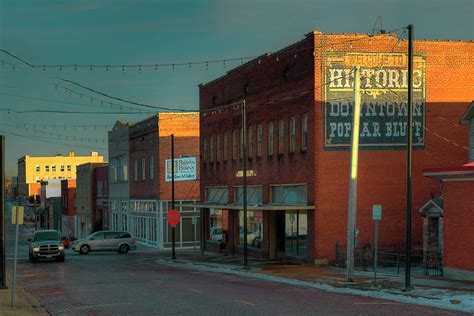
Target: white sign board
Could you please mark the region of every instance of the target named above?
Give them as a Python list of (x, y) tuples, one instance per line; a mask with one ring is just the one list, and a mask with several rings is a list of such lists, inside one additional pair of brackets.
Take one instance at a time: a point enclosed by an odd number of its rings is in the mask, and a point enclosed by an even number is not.
[(373, 205), (373, 220), (378, 221), (382, 219), (382, 206), (380, 205)]
[[(195, 180), (197, 179), (197, 161), (196, 157), (188, 157), (186, 158), (178, 158), (174, 159), (174, 181), (178, 181)], [(166, 172), (165, 179), (166, 182), (172, 182), (171, 169), (171, 159), (167, 159), (165, 162), (165, 168)]]

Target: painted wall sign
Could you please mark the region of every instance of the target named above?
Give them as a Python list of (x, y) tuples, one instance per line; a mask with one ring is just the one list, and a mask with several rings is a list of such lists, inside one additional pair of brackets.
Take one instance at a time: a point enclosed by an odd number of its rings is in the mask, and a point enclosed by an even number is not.
[[(197, 162), (196, 157), (187, 157), (185, 158), (178, 158), (174, 159), (174, 181), (197, 180)], [(171, 159), (167, 159), (165, 162), (166, 175), (165, 182), (171, 182)]]
[[(368, 53), (330, 52), (325, 55), (324, 74), (325, 126), (324, 145), (327, 150), (350, 149), (352, 122), (353, 96), (353, 71), (354, 65), (360, 65), (361, 83), (361, 103), (360, 148), (391, 149), (403, 148), (406, 143), (408, 70), (407, 72), (407, 55), (400, 53)], [(413, 145), (417, 147), (424, 147), (425, 103), (425, 57), (417, 55), (414, 59), (413, 96)]]

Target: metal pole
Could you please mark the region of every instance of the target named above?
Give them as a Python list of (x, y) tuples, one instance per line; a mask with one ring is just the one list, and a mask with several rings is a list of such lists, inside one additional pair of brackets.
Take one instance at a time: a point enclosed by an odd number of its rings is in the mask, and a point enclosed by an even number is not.
[(11, 307), (13, 308), (15, 307), (16, 295), (16, 274), (17, 262), (18, 244), (19, 224), (19, 209), (17, 206), (16, 215), (15, 213), (16, 221), (16, 228), (15, 243), (14, 260), (13, 269), (12, 290), (12, 294)]
[(242, 105), (242, 146), (243, 178), (243, 209), (244, 231), (243, 237), (244, 239), (244, 268), (248, 268), (248, 253), (247, 230), (247, 174), (246, 139), (246, 102), (247, 101), (243, 100)]
[(4, 204), (5, 199), (4, 194), (5, 190), (4, 186), (5, 180), (5, 139), (3, 135), (0, 135), (0, 151), (1, 149), (0, 157), (1, 161), (0, 162), (0, 214), (1, 218), (0, 229), (0, 275), (1, 278), (0, 283), (0, 289), (7, 289), (6, 282), (6, 273), (5, 269), (6, 265), (5, 256), (6, 255), (5, 248), (5, 202)]
[[(175, 208), (175, 201), (174, 182), (174, 134), (171, 134), (171, 173), (172, 185), (171, 192), (172, 206), (172, 210), (176, 209)], [(172, 229), (172, 259), (176, 259), (175, 252), (175, 226), (173, 226)]]
[(200, 233), (200, 240), (201, 256), (205, 255), (204, 254), (205, 248), (205, 212), (203, 208), (201, 208), (200, 211), (200, 228), (201, 226)]
[(37, 221), (36, 204), (36, 194), (34, 194), (33, 199), (33, 204), (34, 218), (35, 232), (37, 229)]
[(406, 230), (405, 277), (405, 289), (408, 290), (411, 288), (411, 220), (412, 198), (412, 149), (413, 145), (412, 138), (412, 129), (413, 119), (412, 115), (413, 99), (413, 37), (414, 27), (411, 23), (408, 27), (408, 41), (409, 39), (408, 48), (408, 106), (407, 129), (407, 173), (406, 196)]
[(354, 96), (353, 119), (353, 128), (351, 150), (351, 161), (349, 185), (348, 216), (347, 254), (347, 279), (349, 282), (353, 282), (354, 270), (354, 257), (355, 237), (356, 219), (357, 197), (357, 182), (358, 160), (359, 138), (360, 112), (360, 104), (361, 100), (360, 91), (360, 80), (359, 67), (355, 66), (353, 71), (354, 73)]
[(378, 255), (378, 227), (379, 221), (377, 220), (375, 220), (375, 238), (374, 261), (374, 283), (376, 286), (377, 282), (377, 273)]

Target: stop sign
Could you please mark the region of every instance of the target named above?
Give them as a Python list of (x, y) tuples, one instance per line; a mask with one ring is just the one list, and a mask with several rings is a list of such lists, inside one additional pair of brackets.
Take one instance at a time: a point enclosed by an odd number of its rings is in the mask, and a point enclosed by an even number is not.
[(176, 227), (180, 220), (180, 212), (177, 210), (170, 210), (168, 213), (167, 220), (169, 224), (173, 227)]

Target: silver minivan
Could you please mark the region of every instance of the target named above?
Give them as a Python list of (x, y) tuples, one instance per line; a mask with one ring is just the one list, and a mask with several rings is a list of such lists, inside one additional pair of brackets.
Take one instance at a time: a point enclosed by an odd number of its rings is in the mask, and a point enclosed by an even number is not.
[(131, 234), (125, 231), (99, 231), (90, 235), (84, 239), (79, 240), (74, 243), (73, 250), (82, 254), (86, 254), (92, 251), (116, 251), (120, 254), (126, 254), (130, 250), (136, 249), (136, 240), (131, 235)]

